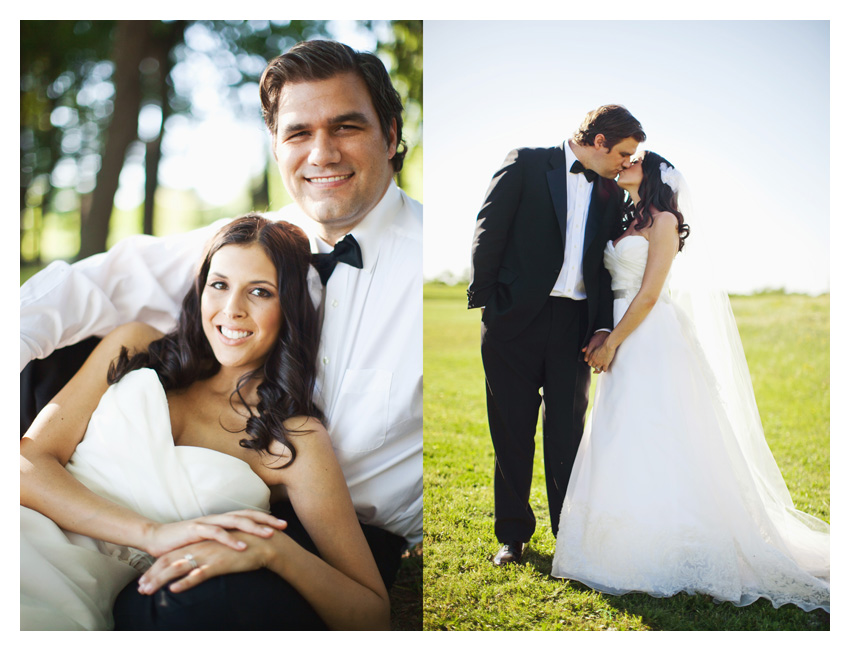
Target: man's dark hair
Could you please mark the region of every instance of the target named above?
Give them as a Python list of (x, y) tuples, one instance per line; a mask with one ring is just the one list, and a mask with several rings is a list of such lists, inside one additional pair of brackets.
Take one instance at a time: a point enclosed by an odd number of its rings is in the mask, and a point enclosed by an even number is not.
[(266, 68), (260, 80), (260, 95), (265, 123), (272, 135), (276, 137), (280, 94), (285, 83), (326, 80), (337, 75), (353, 72), (359, 75), (367, 87), (386, 142), (390, 142), (392, 125), (395, 120), (398, 143), (396, 152), (391, 162), (396, 173), (402, 169), (407, 147), (402, 137), (402, 103), (381, 60), (371, 53), (355, 51), (351, 47), (335, 41), (321, 40), (312, 40), (296, 44), (288, 52), (273, 59)]
[(579, 128), (572, 137), (578, 145), (593, 146), (596, 135), (602, 134), (605, 139), (605, 146), (609, 150), (623, 140), (632, 137), (639, 143), (646, 141), (646, 135), (640, 123), (625, 107), (611, 104), (602, 106), (592, 111), (588, 112)]

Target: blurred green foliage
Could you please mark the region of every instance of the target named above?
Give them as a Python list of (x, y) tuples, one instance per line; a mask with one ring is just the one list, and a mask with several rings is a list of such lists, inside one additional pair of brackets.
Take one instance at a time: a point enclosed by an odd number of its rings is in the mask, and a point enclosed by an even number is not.
[[(102, 250), (128, 234), (145, 232), (159, 234), (193, 228), (223, 217), (254, 209), (276, 208), (288, 202), (273, 162), (238, 199), (225, 206), (207, 206), (191, 193), (156, 187), (162, 138), (172, 117), (191, 122), (200, 120), (188, 61), (204, 58), (214, 64), (222, 91), (217, 98), (238, 118), (264, 129), (257, 101), (257, 82), (268, 61), (301, 40), (333, 37), (330, 21), (229, 21), (21, 21), (21, 162), (20, 233), (22, 278), (52, 259), (69, 258)], [(405, 105), (405, 139), (410, 149), (398, 183), (414, 197), (422, 200), (422, 21), (354, 21), (354, 28), (374, 37), (376, 54), (385, 62)], [(92, 212), (99, 191), (109, 192), (110, 181), (116, 188), (122, 164), (105, 165), (110, 144), (117, 122), (129, 120), (131, 136), (116, 160), (145, 162), (147, 183), (144, 203), (131, 211), (114, 208), (112, 188), (101, 224)], [(114, 111), (120, 86), (129, 76), (138, 96), (138, 113), (146, 112), (146, 121)], [(122, 53), (129, 48), (127, 34), (140, 38), (137, 49), (139, 75), (120, 75)]]

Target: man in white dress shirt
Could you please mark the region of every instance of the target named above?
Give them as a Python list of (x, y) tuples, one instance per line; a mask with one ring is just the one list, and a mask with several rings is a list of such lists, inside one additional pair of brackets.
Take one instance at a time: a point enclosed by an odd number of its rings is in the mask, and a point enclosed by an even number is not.
[[(270, 62), (259, 84), (264, 116), (274, 141), (274, 152), (285, 187), (295, 203), (270, 216), (299, 224), (310, 237), (314, 253), (329, 253), (344, 236), (354, 236), (360, 251), (362, 269), (341, 262), (331, 267), (323, 295), (318, 397), (359, 518), (388, 588), (392, 584), (404, 545), (420, 542), (422, 535), (422, 208), (395, 185), (393, 175), (401, 169), (406, 149), (402, 139), (402, 105), (379, 58), (331, 41), (308, 41)], [(206, 241), (221, 225), (166, 238), (138, 236), (122, 241), (110, 251), (72, 265), (55, 262), (21, 288), (21, 369), (61, 348), (105, 333), (123, 323), (140, 319), (165, 332), (172, 327)], [(282, 581), (265, 575), (252, 584), (251, 573), (231, 574), (222, 566), (222, 574), (177, 596), (160, 589), (160, 600), (139, 595), (132, 584), (118, 597), (116, 626), (131, 628), (314, 628), (322, 625), (309, 606)], [(290, 522), (289, 533), (309, 548), (311, 544), (292, 513), (280, 504), (275, 514)]]
[(588, 113), (579, 129), (559, 147), (513, 150), (494, 176), (478, 216), (472, 249), (471, 282), (468, 291), (468, 308), (482, 308), (481, 350), (486, 379), (488, 418), (496, 459), (494, 478), (495, 534), (502, 546), (492, 560), (498, 566), (519, 562), (525, 546), (535, 531), (536, 519), (529, 503), (538, 412), (543, 401), (543, 450), (549, 512), (553, 535), (557, 535), (560, 513), (584, 426), (591, 372), (580, 351), (601, 345), (613, 325), (611, 280), (602, 263), (604, 244), (622, 231), (622, 193), (613, 180), (629, 162), (645, 135), (639, 122), (622, 106), (606, 105)]

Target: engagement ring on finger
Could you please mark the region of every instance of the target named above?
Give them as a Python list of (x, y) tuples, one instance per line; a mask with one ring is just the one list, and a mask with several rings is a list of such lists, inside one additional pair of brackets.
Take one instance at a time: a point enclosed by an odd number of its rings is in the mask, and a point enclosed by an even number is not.
[(197, 562), (194, 558), (192, 554), (185, 554), (184, 559), (190, 562), (193, 568), (193, 569), (197, 569), (199, 566)]

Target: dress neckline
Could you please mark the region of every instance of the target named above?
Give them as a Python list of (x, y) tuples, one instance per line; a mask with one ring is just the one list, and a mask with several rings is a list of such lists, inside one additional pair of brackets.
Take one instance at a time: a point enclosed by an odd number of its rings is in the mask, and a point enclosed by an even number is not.
[(622, 237), (618, 239), (616, 244), (613, 240), (610, 241), (614, 250), (616, 250), (619, 243), (627, 239), (636, 237), (642, 239), (648, 243), (647, 239), (641, 235), (628, 235)]
[[(204, 450), (232, 459), (242, 464), (268, 488), (268, 484), (259, 477), (248, 462), (240, 458), (217, 449), (202, 446), (192, 445), (178, 445), (174, 440), (173, 432), (171, 428), (170, 417), (168, 420), (167, 435), (174, 449), (178, 450), (182, 448)], [(132, 372), (150, 371), (150, 379), (158, 389), (158, 394), (165, 403), (166, 409), (166, 413), (170, 415), (170, 404), (169, 406), (166, 392), (155, 371), (149, 368), (142, 368)]]

